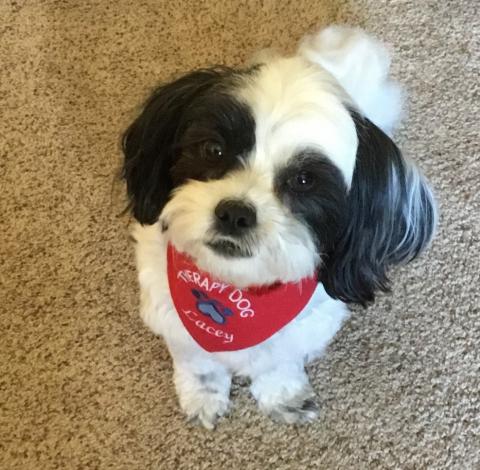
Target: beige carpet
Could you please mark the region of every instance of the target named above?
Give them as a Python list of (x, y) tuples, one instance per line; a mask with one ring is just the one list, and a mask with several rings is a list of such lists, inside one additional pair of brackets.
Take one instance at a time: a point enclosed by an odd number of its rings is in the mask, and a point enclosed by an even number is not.
[[(361, 0), (229, 1), (178, 0), (0, 1), (0, 125), (1, 229), (0, 448), (1, 469), (364, 469), (480, 469), (480, 265), (480, 173), (478, 145), (479, 85), (479, 12), (474, 1)], [(404, 150), (419, 160), (437, 191), (442, 215), (438, 238), (428, 254), (410, 266), (396, 271), (394, 295), (381, 297), (375, 307), (357, 311), (330, 348), (326, 358), (310, 370), (322, 409), (319, 421), (306, 428), (276, 426), (258, 413), (246, 387), (237, 384), (233, 390), (235, 407), (231, 419), (222, 421), (215, 434), (187, 425), (178, 410), (172, 384), (170, 359), (161, 341), (144, 329), (137, 315), (137, 288), (126, 218), (118, 218), (123, 188), (111, 185), (120, 161), (119, 136), (151, 86), (181, 71), (213, 63), (241, 64), (256, 49), (273, 45), (289, 51), (306, 31), (335, 21), (361, 25), (392, 44), (395, 50), (394, 73), (410, 88), (410, 115), (397, 137)]]

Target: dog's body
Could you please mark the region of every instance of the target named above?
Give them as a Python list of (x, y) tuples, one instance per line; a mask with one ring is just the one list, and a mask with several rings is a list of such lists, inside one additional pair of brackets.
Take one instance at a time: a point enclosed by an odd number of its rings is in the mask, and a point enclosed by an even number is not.
[[(139, 223), (134, 228), (141, 295), (141, 316), (154, 333), (163, 335), (174, 361), (176, 389), (184, 412), (210, 429), (228, 408), (231, 377), (235, 374), (251, 377), (251, 390), (261, 409), (274, 418), (289, 423), (309, 421), (317, 415), (304, 365), (319, 356), (341, 325), (348, 312), (344, 302), (369, 303), (377, 289), (388, 289), (387, 268), (392, 264), (411, 261), (428, 243), (435, 227), (435, 210), (431, 192), (416, 167), (404, 159), (388, 136), (400, 112), (400, 91), (388, 78), (389, 57), (381, 45), (356, 29), (331, 28), (303, 42), (296, 56), (288, 58), (271, 55), (248, 70), (213, 69), (194, 72), (158, 90), (124, 136), (125, 176), (134, 214)], [(167, 244), (190, 256), (199, 268), (219, 280), (241, 289), (278, 283), (298, 283), (308, 277), (317, 276), (318, 286), (304, 309), (293, 320), (259, 345), (234, 351), (207, 352), (189, 335), (172, 301), (167, 275)]]
[(288, 422), (297, 422), (312, 419), (315, 415), (311, 392), (304, 369), (306, 363), (318, 357), (339, 328), (347, 313), (347, 308), (342, 302), (331, 299), (320, 284), (305, 310), (291, 322), (268, 340), (254, 347), (240, 350), (212, 353), (206, 352), (194, 341), (181, 322), (172, 302), (167, 279), (166, 258), (167, 237), (162, 234), (156, 224), (151, 226), (136, 226), (132, 233), (137, 241), (136, 250), (141, 290), (141, 315), (147, 326), (155, 333), (164, 337), (175, 364), (175, 383), (182, 408), (189, 417), (198, 417), (205, 427), (211, 427), (218, 416), (222, 415), (228, 408), (231, 376), (235, 374), (252, 378), (251, 390), (262, 410)]

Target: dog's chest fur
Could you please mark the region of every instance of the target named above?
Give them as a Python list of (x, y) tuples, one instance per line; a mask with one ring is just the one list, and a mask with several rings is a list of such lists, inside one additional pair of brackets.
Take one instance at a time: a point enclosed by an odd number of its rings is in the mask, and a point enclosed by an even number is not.
[(319, 356), (340, 327), (348, 312), (347, 308), (342, 302), (331, 299), (320, 284), (303, 312), (273, 336), (257, 346), (243, 350), (214, 353), (207, 353), (194, 341), (183, 325), (172, 302), (168, 284), (166, 258), (167, 242), (158, 225), (149, 226), (136, 225), (132, 234), (136, 241), (136, 249), (137, 267), (141, 291), (141, 316), (146, 325), (156, 334), (164, 338), (169, 349), (182, 350), (185, 355), (212, 355), (235, 374), (253, 376), (281, 361), (290, 361), (295, 362), (299, 360), (309, 361)]

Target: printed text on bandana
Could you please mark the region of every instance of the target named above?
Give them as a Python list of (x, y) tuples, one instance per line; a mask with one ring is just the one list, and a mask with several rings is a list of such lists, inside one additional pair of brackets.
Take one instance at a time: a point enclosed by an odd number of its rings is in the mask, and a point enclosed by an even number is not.
[(184, 326), (193, 339), (204, 349), (209, 352), (232, 351), (254, 346), (269, 338), (296, 317), (313, 294), (316, 284), (315, 279), (306, 278), (298, 283), (274, 284), (265, 289), (251, 288), (242, 290), (230, 284), (214, 278), (196, 266), (192, 259), (184, 253), (178, 251), (170, 244), (167, 253), (167, 272), (171, 296), (176, 310)]
[(242, 290), (233, 287), (228, 284), (221, 282), (213, 281), (197, 272), (186, 270), (180, 270), (177, 275), (177, 279), (180, 279), (187, 283), (193, 284), (197, 286), (201, 289), (209, 293), (215, 293), (224, 294), (222, 293), (228, 294), (228, 298), (236, 307), (239, 312), (239, 316), (242, 318), (253, 317), (255, 313), (252, 307), (249, 299), (244, 297)]

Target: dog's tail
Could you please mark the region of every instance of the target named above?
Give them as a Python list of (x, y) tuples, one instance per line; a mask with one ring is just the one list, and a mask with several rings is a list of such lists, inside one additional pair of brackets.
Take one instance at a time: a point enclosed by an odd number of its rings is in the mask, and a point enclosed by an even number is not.
[(385, 132), (390, 135), (402, 115), (402, 103), (403, 93), (401, 87), (389, 78), (390, 56), (387, 47), (379, 41), (358, 28), (353, 28), (342, 26), (331, 26), (314, 35), (306, 36), (300, 43), (298, 53), (308, 60), (321, 66), (333, 75), (349, 95), (361, 113), (373, 122)]

